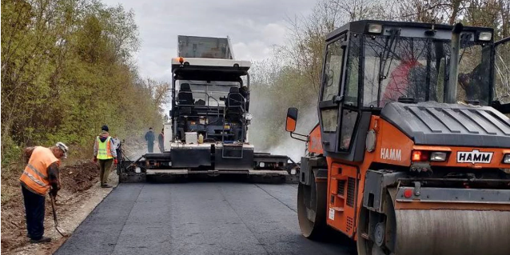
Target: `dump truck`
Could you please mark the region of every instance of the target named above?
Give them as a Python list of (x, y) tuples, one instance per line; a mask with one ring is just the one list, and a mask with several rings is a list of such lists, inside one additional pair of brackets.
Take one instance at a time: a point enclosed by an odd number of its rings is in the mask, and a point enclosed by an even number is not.
[(250, 87), (249, 70), (251, 65), (250, 61), (235, 60), (229, 38), (182, 36), (178, 37), (178, 57), (171, 59), (172, 78), (171, 97), (172, 107), (169, 113), (169, 121), (164, 125), (165, 139), (163, 153), (147, 153), (135, 161), (123, 160), (118, 169), (121, 181), (143, 181), (150, 177), (154, 179), (166, 177), (185, 177), (192, 175), (216, 176), (222, 174), (246, 176), (253, 180), (276, 182), (297, 180), (298, 165), (285, 155), (275, 155), (255, 151), (255, 147), (249, 141), (249, 126), (252, 120), (250, 112)]
[(509, 105), (497, 101), (494, 96), (495, 67), (494, 58), (498, 46), (509, 39), (495, 43), (493, 29), (489, 28), (401, 22), (362, 20), (348, 23), (327, 35), (318, 108), (319, 122), (308, 135), (296, 133), (298, 108), (288, 108), (286, 129), (294, 137), (306, 140), (309, 152), (302, 157), (297, 196), (298, 221), (302, 234), (309, 239), (317, 240), (339, 231), (355, 241), (359, 255), (386, 254), (424, 254), (483, 254), (502, 255), (510, 253), (510, 120), (506, 115)]

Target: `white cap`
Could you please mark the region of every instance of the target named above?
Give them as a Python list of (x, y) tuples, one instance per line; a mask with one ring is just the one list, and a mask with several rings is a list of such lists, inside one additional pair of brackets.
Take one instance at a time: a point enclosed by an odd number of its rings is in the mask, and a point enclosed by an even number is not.
[(57, 141), (56, 146), (64, 152), (64, 158), (67, 158), (68, 147), (63, 143), (62, 142), (58, 142)]

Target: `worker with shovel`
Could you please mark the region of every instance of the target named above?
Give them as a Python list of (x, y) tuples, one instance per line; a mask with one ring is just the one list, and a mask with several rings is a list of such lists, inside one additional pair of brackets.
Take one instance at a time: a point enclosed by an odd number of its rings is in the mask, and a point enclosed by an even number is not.
[(31, 243), (51, 242), (51, 238), (43, 236), (44, 232), (45, 195), (49, 192), (53, 202), (60, 188), (59, 171), (60, 160), (67, 157), (68, 148), (63, 142), (58, 142), (56, 145), (48, 148), (40, 146), (30, 147), (25, 148), (24, 155), (27, 160), (27, 164), (20, 179), (26, 214), (26, 220), (28, 236)]

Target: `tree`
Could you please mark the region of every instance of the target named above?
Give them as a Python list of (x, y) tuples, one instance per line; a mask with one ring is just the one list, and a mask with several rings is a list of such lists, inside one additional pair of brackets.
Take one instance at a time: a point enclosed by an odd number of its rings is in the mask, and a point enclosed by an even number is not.
[[(348, 22), (363, 19), (375, 19), (399, 21), (411, 21), (441, 24), (453, 24), (460, 21), (465, 25), (493, 27), (495, 31), (495, 40), (510, 35), (510, 2), (503, 0), (405, 0), (400, 1), (382, 0), (321, 0), (315, 7), (310, 15), (297, 17), (288, 21), (289, 40), (287, 44), (277, 47), (274, 56), (253, 65), (252, 72), (253, 81), (252, 106), (254, 121), (250, 130), (257, 132), (261, 138), (252, 135), (252, 140), (258, 147), (267, 148), (279, 144), (289, 136), (283, 132), (286, 108), (298, 105), (300, 112), (309, 112), (316, 117), (316, 107), (319, 90), (326, 35), (330, 32)], [(510, 60), (510, 46), (501, 47), (496, 56), (497, 68), (497, 81), (495, 90), (498, 98), (510, 101), (510, 69), (507, 64)]]
[(81, 152), (88, 157), (91, 149), (90, 142), (103, 124), (108, 124), (112, 131), (122, 137), (139, 136), (147, 126), (161, 126), (162, 122), (161, 105), (165, 102), (165, 93), (168, 89), (168, 84), (150, 80), (150, 84), (143, 82), (132, 63), (132, 55), (138, 48), (138, 34), (132, 11), (125, 11), (122, 6), (108, 7), (95, 0), (2, 0), (2, 88), (2, 164), (15, 160), (22, 146), (38, 144), (49, 145), (60, 140), (70, 144), (75, 154)]

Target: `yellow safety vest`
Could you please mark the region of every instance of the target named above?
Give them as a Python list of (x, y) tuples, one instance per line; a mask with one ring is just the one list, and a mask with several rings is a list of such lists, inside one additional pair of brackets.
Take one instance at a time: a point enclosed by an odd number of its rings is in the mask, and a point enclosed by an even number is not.
[(111, 153), (111, 138), (110, 136), (103, 142), (102, 143), (99, 136), (97, 136), (96, 141), (98, 150), (97, 159), (102, 160), (112, 159), (114, 158)]

